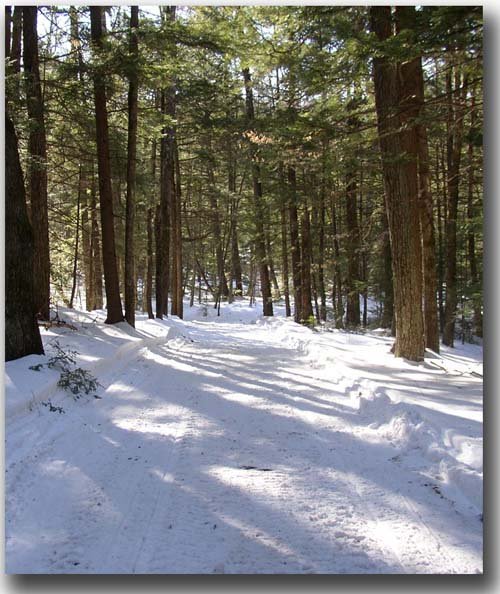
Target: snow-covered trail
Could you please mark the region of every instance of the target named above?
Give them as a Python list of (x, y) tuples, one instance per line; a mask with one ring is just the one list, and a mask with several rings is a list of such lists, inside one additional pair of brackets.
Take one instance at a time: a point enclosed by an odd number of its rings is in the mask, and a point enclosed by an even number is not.
[[(481, 524), (475, 516), (463, 513), (422, 473), (418, 464), (404, 463), (391, 443), (372, 438), (366, 419), (355, 407), (356, 397), (364, 392), (366, 374), (345, 370), (349, 357), (338, 350), (339, 366), (315, 365), (292, 341), (284, 340), (277, 326), (200, 322), (177, 322), (182, 335), (165, 343), (143, 346), (123, 369), (109, 369), (103, 380), (102, 399), (77, 403), (63, 414), (38, 411), (53, 421), (26, 452), (7, 467), (6, 555), (8, 573), (473, 573), (482, 571)], [(38, 417), (23, 421), (18, 434), (28, 434)], [(451, 380), (436, 374), (431, 377), (435, 391)], [(414, 371), (424, 381), (431, 372), (423, 369)]]

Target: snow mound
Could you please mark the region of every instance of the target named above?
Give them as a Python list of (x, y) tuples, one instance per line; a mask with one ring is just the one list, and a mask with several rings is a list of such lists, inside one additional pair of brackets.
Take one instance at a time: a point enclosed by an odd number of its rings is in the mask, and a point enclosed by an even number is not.
[[(50, 399), (57, 402), (68, 396), (57, 386), (60, 374), (56, 369), (48, 369), (46, 365), (53, 351), (52, 342), (56, 340), (63, 350), (71, 349), (76, 352), (76, 366), (90, 372), (102, 383), (102, 378), (116, 373), (121, 369), (125, 368), (127, 364), (141, 349), (177, 339), (183, 340), (182, 333), (173, 320), (164, 321), (156, 320), (138, 321), (137, 328), (133, 328), (124, 321), (108, 327), (96, 318), (89, 324), (84, 312), (65, 310), (64, 314), (78, 328), (68, 333), (67, 329), (57, 328), (41, 332), (46, 354), (39, 356), (33, 355), (10, 362), (6, 365), (5, 376), (6, 389), (5, 410), (6, 419), (10, 419), (33, 409), (35, 405)], [(45, 366), (38, 371), (28, 369), (29, 365), (41, 364)]]
[(426, 460), (430, 463), (421, 469), (421, 474), (432, 478), (440, 483), (440, 491), (460, 508), (466, 508), (474, 514), (482, 515), (483, 483), (482, 460), (482, 440), (458, 434), (457, 432), (443, 431), (429, 419), (424, 417), (413, 405), (403, 402), (394, 402), (381, 387), (369, 389), (364, 383), (364, 397), (353, 393), (350, 397), (358, 402), (357, 414), (364, 421), (367, 431), (377, 435), (378, 439), (389, 444), (398, 450), (397, 456), (408, 460), (408, 465), (415, 465), (416, 460)]

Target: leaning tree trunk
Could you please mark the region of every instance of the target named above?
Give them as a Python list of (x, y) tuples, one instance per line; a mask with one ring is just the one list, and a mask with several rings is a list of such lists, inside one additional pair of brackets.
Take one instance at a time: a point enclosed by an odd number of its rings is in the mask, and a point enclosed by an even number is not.
[[(422, 360), (424, 355), (424, 328), (422, 310), (422, 280), (420, 228), (414, 222), (419, 220), (418, 197), (417, 163), (411, 156), (416, 152), (414, 135), (408, 125), (410, 121), (404, 105), (400, 105), (401, 96), (399, 83), (401, 72), (400, 67), (384, 56), (374, 58), (373, 63), (376, 105), (383, 174), (391, 244), (396, 324), (396, 339), (394, 347), (394, 355), (416, 361)], [(370, 7), (371, 28), (381, 42), (392, 36), (391, 7)], [(406, 155), (411, 158), (401, 159), (401, 155)]]
[(26, 95), (28, 116), (30, 121), (28, 147), (29, 159), (29, 193), (34, 242), (34, 268), (36, 272), (34, 279), (34, 298), (37, 311), (41, 318), (48, 320), (50, 316), (49, 310), (50, 300), (50, 266), (48, 212), (47, 197), (47, 158), (44, 113), (39, 67), (37, 27), (37, 7), (33, 6), (23, 7), (23, 23), (24, 65), (26, 85)]
[(128, 135), (127, 158), (127, 184), (126, 207), (125, 236), (125, 277), (124, 281), (125, 293), (125, 319), (131, 326), (135, 326), (135, 305), (136, 293), (134, 241), (135, 207), (136, 173), (137, 131), (138, 107), (138, 85), (137, 62), (139, 53), (137, 33), (138, 25), (138, 6), (131, 6), (129, 52), (134, 63), (130, 69), (128, 99)]
[(5, 120), (5, 286), (5, 360), (9, 361), (31, 354), (43, 354), (43, 348), (36, 318), (36, 312), (34, 299), (33, 234), (27, 212), (23, 173), (21, 169), (16, 135), (12, 122), (6, 113)]
[[(120, 293), (115, 244), (115, 237), (112, 188), (111, 183), (111, 170), (109, 146), (109, 134), (106, 95), (105, 77), (101, 69), (96, 68), (94, 75), (94, 89), (98, 170), (101, 220), (103, 264), (106, 298), (107, 317), (104, 323), (111, 324), (123, 321), (123, 314)], [(91, 36), (97, 50), (102, 49), (103, 27), (102, 15), (103, 7), (99, 6), (91, 6)]]

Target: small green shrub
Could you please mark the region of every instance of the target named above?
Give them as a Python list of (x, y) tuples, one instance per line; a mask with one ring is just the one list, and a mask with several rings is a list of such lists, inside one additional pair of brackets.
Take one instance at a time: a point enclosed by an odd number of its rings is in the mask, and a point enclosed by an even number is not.
[(89, 373), (88, 371), (81, 368), (74, 368), (76, 369), (62, 371), (60, 378), (58, 381), (57, 385), (61, 388), (72, 393), (76, 398), (80, 397), (81, 393), (89, 394), (97, 390), (100, 385), (96, 378)]
[[(82, 393), (87, 395), (97, 390), (100, 385), (96, 378), (88, 371), (81, 368), (73, 368), (76, 364), (76, 358), (79, 352), (72, 350), (64, 350), (56, 340), (51, 345), (55, 351), (46, 364), (48, 368), (55, 368), (61, 371), (60, 377), (57, 383), (58, 387), (73, 394), (78, 399)], [(45, 364), (40, 363), (29, 367), (29, 369), (36, 371), (40, 371)], [(46, 406), (48, 404), (42, 403)]]

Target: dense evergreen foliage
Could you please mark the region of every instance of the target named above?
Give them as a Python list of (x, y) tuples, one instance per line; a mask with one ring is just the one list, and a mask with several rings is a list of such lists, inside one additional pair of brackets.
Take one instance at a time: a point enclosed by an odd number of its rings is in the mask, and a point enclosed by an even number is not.
[[(263, 314), (273, 315), (273, 300), (283, 298), (296, 321), (311, 324), (328, 322), (351, 330), (371, 324), (392, 328), (396, 336), (395, 355), (421, 360), (425, 346), (438, 350), (438, 331), (449, 346), (458, 337), (482, 336), (482, 13), (479, 7), (408, 7), (404, 9), (329, 6), (161, 7), (79, 7), (8, 8), (6, 14), (6, 100), (19, 140), (30, 215), (35, 228), (36, 302), (44, 304), (44, 279), (39, 277), (50, 266), (51, 306), (61, 302), (93, 309), (106, 306), (110, 324), (123, 319), (122, 296), (127, 321), (133, 325), (135, 307), (158, 317), (183, 313), (182, 296), (218, 303), (245, 295), (263, 298)], [(38, 234), (47, 233), (49, 252), (43, 252)], [(37, 23), (38, 43), (33, 47), (33, 23)]]

